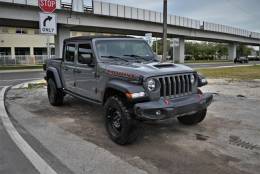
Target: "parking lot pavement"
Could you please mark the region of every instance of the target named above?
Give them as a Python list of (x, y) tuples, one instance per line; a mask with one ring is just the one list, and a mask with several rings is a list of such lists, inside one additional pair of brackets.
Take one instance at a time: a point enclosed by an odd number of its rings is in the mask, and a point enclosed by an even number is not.
[[(7, 107), (11, 115), (34, 136), (51, 152), (64, 164), (73, 171), (76, 169), (82, 171), (94, 170), (98, 168), (111, 170), (111, 165), (114, 167), (122, 165), (129, 167), (127, 164), (132, 164), (129, 170), (142, 172), (167, 174), (170, 173), (180, 173), (184, 174), (193, 173), (246, 174), (244, 173), (258, 174), (260, 170), (260, 121), (259, 117), (260, 109), (260, 82), (230, 82), (223, 80), (210, 80), (210, 84), (202, 89), (214, 93), (214, 100), (212, 104), (209, 108), (207, 117), (204, 122), (196, 126), (182, 126), (175, 119), (154, 123), (150, 123), (144, 124), (142, 134), (137, 142), (128, 146), (119, 146), (113, 143), (108, 137), (105, 130), (102, 114), (102, 110), (94, 105), (66, 95), (64, 107), (53, 107), (49, 105), (45, 88), (29, 89), (14, 89), (10, 91), (7, 96)], [(105, 161), (102, 163), (95, 163), (89, 162), (82, 163), (89, 154), (93, 160), (99, 155), (99, 149), (101, 153), (112, 154), (127, 162), (119, 165), (114, 165)], [(58, 147), (58, 141), (62, 136), (67, 143), (66, 147)], [(88, 144), (97, 149), (96, 153), (86, 151)], [(27, 113), (22, 116), (16, 113), (23, 110)], [(110, 159), (106, 155), (101, 159)], [(79, 168), (78, 164), (84, 164)], [(116, 160), (113, 157), (111, 161)], [(75, 151), (71, 149), (78, 149)]]
[(36, 80), (39, 79), (43, 79), (44, 75), (44, 72), (42, 71), (38, 71), (39, 70), (35, 71), (26, 71), (16, 72), (18, 71), (11, 72), (1, 71), (0, 74), (0, 86), (7, 86), (14, 85), (28, 81)]

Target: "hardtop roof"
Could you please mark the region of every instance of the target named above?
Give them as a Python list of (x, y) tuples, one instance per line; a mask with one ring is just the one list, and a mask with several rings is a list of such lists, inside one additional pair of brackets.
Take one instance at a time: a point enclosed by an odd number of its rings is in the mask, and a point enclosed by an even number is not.
[(95, 39), (104, 39), (102, 38), (107, 39), (111, 39), (109, 38), (114, 39), (118, 39), (122, 38), (123, 39), (127, 38), (132, 39), (139, 39), (137, 38), (126, 36), (80, 36), (78, 37), (72, 37), (64, 40), (64, 42), (72, 42), (83, 41)]

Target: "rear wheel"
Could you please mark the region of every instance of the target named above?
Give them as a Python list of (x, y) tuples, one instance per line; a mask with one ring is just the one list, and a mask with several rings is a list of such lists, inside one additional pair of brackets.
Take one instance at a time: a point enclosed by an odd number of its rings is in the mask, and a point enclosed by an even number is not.
[(131, 118), (129, 111), (123, 99), (119, 97), (115, 96), (111, 96), (107, 101), (105, 105), (105, 122), (107, 131), (111, 139), (116, 143), (122, 145), (129, 144), (135, 141), (137, 138), (139, 134), (140, 130), (137, 122)]
[(194, 114), (180, 117), (177, 118), (179, 122), (185, 125), (193, 125), (197, 124), (201, 122), (205, 119), (207, 111), (206, 109), (204, 110), (203, 110)]
[(48, 81), (47, 89), (48, 97), (50, 104), (54, 106), (59, 106), (63, 104), (63, 101), (64, 95), (62, 90), (57, 88), (55, 81), (51, 78), (49, 78)]

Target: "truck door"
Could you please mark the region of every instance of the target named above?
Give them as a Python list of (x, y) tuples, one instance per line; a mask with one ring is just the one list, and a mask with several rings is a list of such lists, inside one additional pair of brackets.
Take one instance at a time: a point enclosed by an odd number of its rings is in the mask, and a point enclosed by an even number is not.
[(75, 87), (75, 77), (74, 73), (75, 65), (76, 47), (76, 45), (71, 43), (65, 45), (64, 50), (64, 54), (63, 52), (64, 59), (61, 70), (63, 71), (63, 76), (65, 83), (65, 89), (70, 91), (74, 91)]
[(95, 100), (97, 97), (96, 90), (97, 84), (95, 75), (96, 69), (94, 61), (93, 52), (91, 46), (91, 42), (88, 42), (84, 43), (79, 43), (78, 46), (77, 53), (77, 58), (75, 71), (76, 83), (76, 93), (84, 97)]

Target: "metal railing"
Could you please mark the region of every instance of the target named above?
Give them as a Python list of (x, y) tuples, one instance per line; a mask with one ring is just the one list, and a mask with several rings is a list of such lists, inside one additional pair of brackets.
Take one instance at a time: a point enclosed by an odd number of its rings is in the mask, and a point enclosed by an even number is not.
[[(48, 56), (46, 55), (17, 55), (13, 56), (9, 55), (0, 55), (0, 66), (18, 65), (30, 65), (43, 64), (48, 58)], [(52, 55), (51, 54), (51, 58), (53, 58), (56, 56)]]
[[(150, 10), (143, 9), (139, 8), (131, 7), (123, 5), (116, 4), (105, 2), (97, 1), (93, 1), (93, 13), (99, 15), (111, 16), (125, 18), (139, 20), (153, 22), (158, 23), (162, 23), (163, 21), (163, 17), (162, 13)], [(189, 28), (200, 29), (200, 21), (184, 17), (172, 15), (168, 15), (168, 22), (166, 22), (170, 25), (180, 26)]]
[[(66, 1), (62, 0), (60, 2), (60, 8), (64, 10), (72, 10), (72, 1), (64, 0)], [(93, 6), (91, 6), (87, 4), (84, 3), (84, 12), (89, 13), (93, 13)]]
[[(93, 13), (97, 15), (99, 15), (117, 17), (129, 19), (139, 20), (157, 23), (162, 23), (163, 21), (163, 17), (162, 13), (154, 11), (143, 9), (116, 4), (106, 2), (98, 1), (93, 1)], [(172, 15), (168, 15), (168, 22), (167, 20), (168, 25), (178, 26), (183, 27), (195, 29), (208, 31), (217, 32), (246, 37), (257, 39), (260, 39), (260, 33), (248, 31), (243, 29), (228, 26), (224, 25), (211, 23), (209, 22), (201, 21), (184, 17)]]

